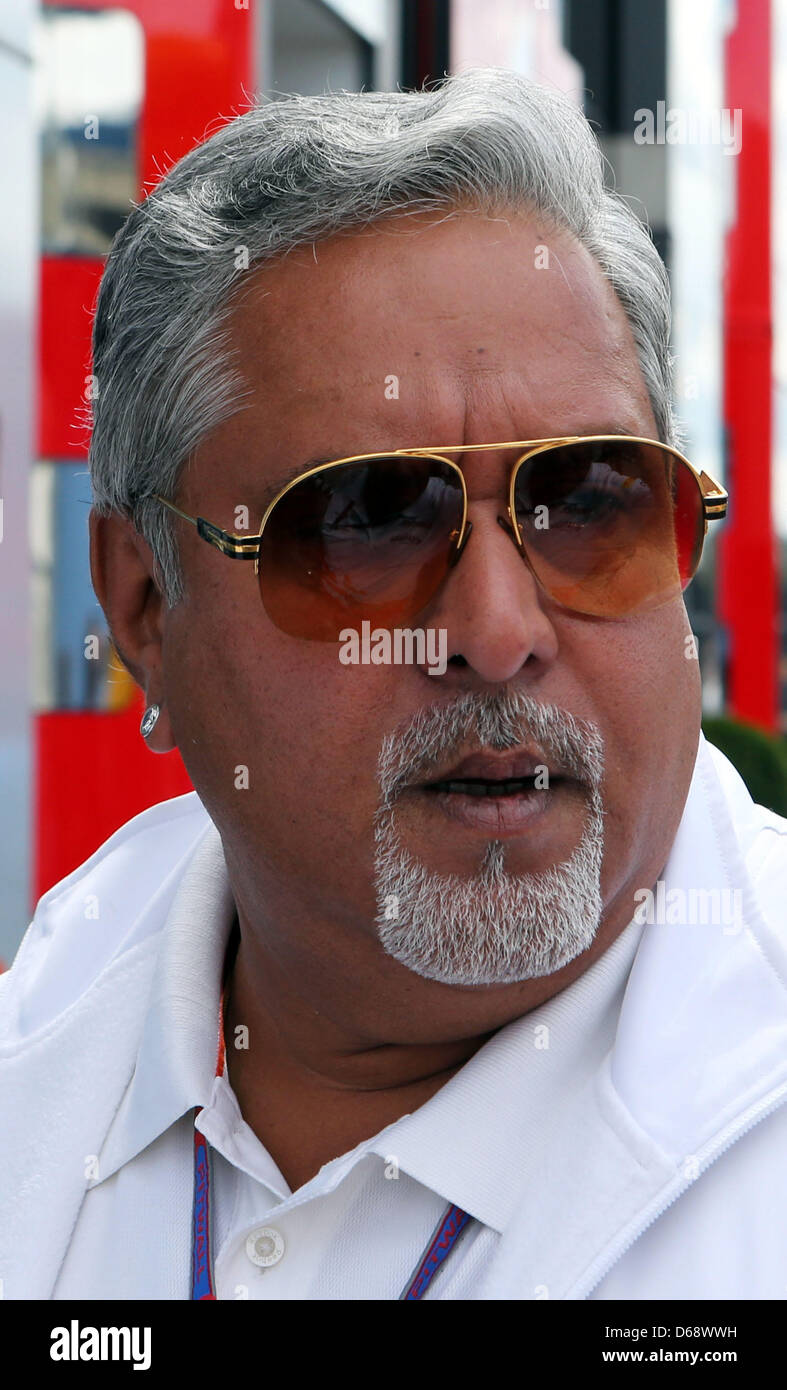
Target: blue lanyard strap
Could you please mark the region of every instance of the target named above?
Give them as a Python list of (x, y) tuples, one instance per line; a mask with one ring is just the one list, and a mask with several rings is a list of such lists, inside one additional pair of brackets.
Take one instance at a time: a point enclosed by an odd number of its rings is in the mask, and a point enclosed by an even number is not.
[(410, 1301), (420, 1299), (436, 1273), (453, 1249), (465, 1227), (471, 1219), (469, 1215), (456, 1205), (450, 1204), (437, 1226), (416, 1268), (413, 1276), (400, 1295), (400, 1300)]
[[(203, 1134), (195, 1128), (194, 1135), (194, 1192), (192, 1226), (192, 1265), (191, 1300), (215, 1300), (211, 1251), (212, 1225), (210, 1203), (210, 1170), (211, 1164), (209, 1146)], [(200, 1113), (198, 1107), (194, 1114)]]
[[(204, 1135), (195, 1126), (194, 1135), (194, 1193), (192, 1227), (192, 1254), (191, 1299), (199, 1301), (216, 1300), (212, 1259), (212, 1214), (210, 1201), (211, 1169), (210, 1147)], [(412, 1301), (421, 1299), (436, 1273), (452, 1251), (463, 1231), (471, 1219), (469, 1215), (456, 1205), (450, 1203), (440, 1220), (399, 1297), (399, 1300)], [(200, 1110), (198, 1106), (195, 1110), (195, 1119)]]
[[(201, 1107), (196, 1107), (194, 1135), (194, 1176), (192, 1226), (191, 1300), (216, 1300), (212, 1255), (212, 1213), (210, 1200), (211, 1166), (210, 1145), (195, 1124)], [(398, 1299), (407, 1301), (418, 1300), (422, 1297), (438, 1270), (451, 1252), (471, 1218), (458, 1206), (449, 1204)], [(225, 985), (221, 996), (219, 1012), (216, 1076), (223, 1074), (225, 1051), (224, 1028)]]

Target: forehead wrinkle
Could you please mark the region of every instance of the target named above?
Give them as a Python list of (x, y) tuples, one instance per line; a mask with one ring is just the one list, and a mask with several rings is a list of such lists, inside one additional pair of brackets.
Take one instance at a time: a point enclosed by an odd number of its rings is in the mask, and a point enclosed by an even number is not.
[(478, 443), (496, 441), (540, 439), (573, 434), (605, 433), (648, 434), (653, 424), (647, 393), (632, 363), (623, 374), (607, 368), (571, 373), (557, 363), (554, 368), (540, 372), (531, 363), (526, 370), (498, 372), (495, 379), (464, 373), (461, 380), (464, 402), (464, 430), (455, 442)]
[[(292, 405), (312, 417), (287, 446), (288, 480), (308, 467), (312, 458), (338, 458), (392, 448), (528, 439), (587, 432), (576, 423), (577, 393), (588, 394), (595, 414), (606, 414), (597, 397), (606, 384), (626, 395), (626, 403), (650, 408), (623, 310), (616, 315), (611, 290), (598, 267), (598, 282), (589, 286), (582, 275), (572, 275), (572, 301), (547, 319), (537, 303), (535, 323), (520, 318), (521, 331), (512, 336), (509, 312), (501, 305), (500, 323), (508, 328), (504, 345), (481, 324), (465, 344), (439, 330), (430, 338), (417, 333), (402, 350), (403, 361), (390, 360), (378, 335), (331, 366), (314, 367), (297, 355), (282, 360), (275, 351), (276, 332), (257, 338), (258, 405), (261, 411), (282, 406), (281, 381), (285, 376)], [(400, 376), (400, 400), (385, 400), (382, 374)], [(432, 304), (430, 321), (436, 325), (454, 318), (453, 312)], [(345, 435), (345, 419), (322, 419), (324, 409), (341, 417), (345, 403), (351, 404), (350, 428)], [(644, 422), (621, 432), (651, 434), (652, 424)], [(323, 447), (327, 432), (341, 446), (332, 452)], [(571, 308), (588, 326), (584, 333), (568, 315)], [(483, 422), (478, 431), (467, 425), (472, 416)], [(406, 316), (416, 328), (417, 309)], [(414, 361), (412, 354), (416, 341), (421, 355)], [(323, 318), (330, 296), (318, 308)], [(368, 409), (368, 429), (362, 418)], [(273, 457), (273, 443), (265, 452)], [(608, 377), (600, 388), (599, 376)]]

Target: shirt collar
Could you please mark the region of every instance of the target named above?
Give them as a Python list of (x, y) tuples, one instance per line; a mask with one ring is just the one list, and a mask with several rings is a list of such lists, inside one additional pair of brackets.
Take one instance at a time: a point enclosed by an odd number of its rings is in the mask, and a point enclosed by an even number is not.
[[(633, 923), (580, 978), (550, 1001), (499, 1030), (425, 1105), (395, 1122), (357, 1150), (396, 1159), (400, 1169), (498, 1232), (503, 1229), (515, 1204), (527, 1153), (543, 1141), (543, 1117), (559, 1095), (563, 1104), (612, 1044), (618, 1008), (641, 930)], [(210, 1106), (217, 1058), (220, 987), (223, 963), (236, 914), (219, 832), (211, 821), (190, 860), (166, 920), (134, 1072), (99, 1153), (99, 1181), (103, 1181), (148, 1146), (189, 1109)]]
[(553, 1121), (569, 1109), (613, 1045), (622, 998), (644, 927), (633, 921), (580, 977), (554, 997), (503, 1027), (425, 1104), (403, 1118), (370, 1145), (371, 1149), (487, 1226), (501, 1234), (515, 1211), (523, 1182), (548, 1165)]
[[(760, 1018), (771, 986), (774, 1016), (782, 1021), (784, 988), (763, 957), (764, 947), (773, 956), (779, 943), (769, 941), (736, 841), (737, 824), (752, 802), (745, 796), (733, 815), (702, 739), (689, 795), (664, 874), (667, 885), (729, 881), (743, 885), (746, 930), (728, 937), (715, 928), (653, 926), (643, 932), (634, 921), (588, 970), (551, 1000), (500, 1030), (423, 1106), (374, 1137), (367, 1149), (397, 1160), (402, 1170), (500, 1232), (506, 1224), (524, 1183), (550, 1165), (550, 1147), (564, 1142), (572, 1094), (588, 1093), (605, 1059), (611, 1056), (613, 1081), (626, 1107), (646, 1132), (656, 1133), (666, 1153), (694, 1153), (698, 1130), (708, 1133), (716, 1115), (725, 1112), (757, 1075), (772, 1034)], [(209, 1104), (215, 1074), (220, 983), (223, 962), (235, 912), (220, 836), (211, 822), (187, 867), (165, 923), (134, 1073), (103, 1144), (98, 1165), (101, 1182), (152, 1142), (189, 1109)], [(686, 1058), (706, 1056), (709, 1015), (719, 1032), (718, 1052), (725, 1060), (711, 1088)], [(674, 1008), (678, 988), (681, 993), (680, 1028), (663, 1028), (664, 999)], [(727, 1067), (733, 1043), (737, 1049), (735, 1068)], [(744, 983), (747, 1008), (739, 1000)]]
[[(351, 1151), (327, 1163), (303, 1189), (303, 1199), (330, 1191), (368, 1154), (376, 1155), (500, 1234), (508, 1223), (527, 1173), (548, 1160), (549, 1118), (557, 1108), (567, 1110), (611, 1046), (625, 985), (643, 928), (633, 922), (594, 965), (559, 995), (498, 1031), (438, 1092), (414, 1112), (399, 1118)], [(262, 1143), (245, 1124), (226, 1074), (214, 1080), (211, 1100), (199, 1118), (199, 1128), (231, 1165), (265, 1182), (281, 1200), (291, 1205), (293, 1197), (284, 1193), (281, 1174)]]
[(101, 1182), (153, 1142), (188, 1109), (206, 1104), (210, 1096), (217, 1062), (219, 1009), (223, 963), (236, 912), (219, 833), (211, 821), (188, 864), (162, 930), (160, 952), (155, 969), (134, 1072), (97, 1158)]

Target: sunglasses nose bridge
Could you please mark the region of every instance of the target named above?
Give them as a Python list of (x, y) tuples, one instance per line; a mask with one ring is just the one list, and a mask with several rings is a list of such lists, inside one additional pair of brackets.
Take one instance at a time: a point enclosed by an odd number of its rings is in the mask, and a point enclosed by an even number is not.
[(458, 545), (453, 548), (450, 557), (450, 565), (452, 568), (456, 566), (466, 546), (473, 528), (473, 523), (468, 520), (465, 526), (464, 533), (461, 540)]
[[(452, 567), (456, 566), (466, 546), (473, 528), (473, 523), (468, 520), (462, 539), (458, 546), (453, 550), (450, 563)], [(497, 522), (512, 540), (519, 550), (522, 550), (510, 517), (510, 509), (506, 508), (509, 513), (507, 516), (500, 514), (496, 517)]]

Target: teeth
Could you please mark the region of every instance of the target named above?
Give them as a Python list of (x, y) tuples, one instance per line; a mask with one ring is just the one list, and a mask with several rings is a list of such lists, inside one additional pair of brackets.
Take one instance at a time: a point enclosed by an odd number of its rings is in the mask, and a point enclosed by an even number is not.
[(515, 795), (534, 790), (534, 776), (504, 781), (485, 782), (475, 779), (463, 781), (450, 781), (433, 784), (433, 790), (443, 792), (483, 797), (495, 797)]

